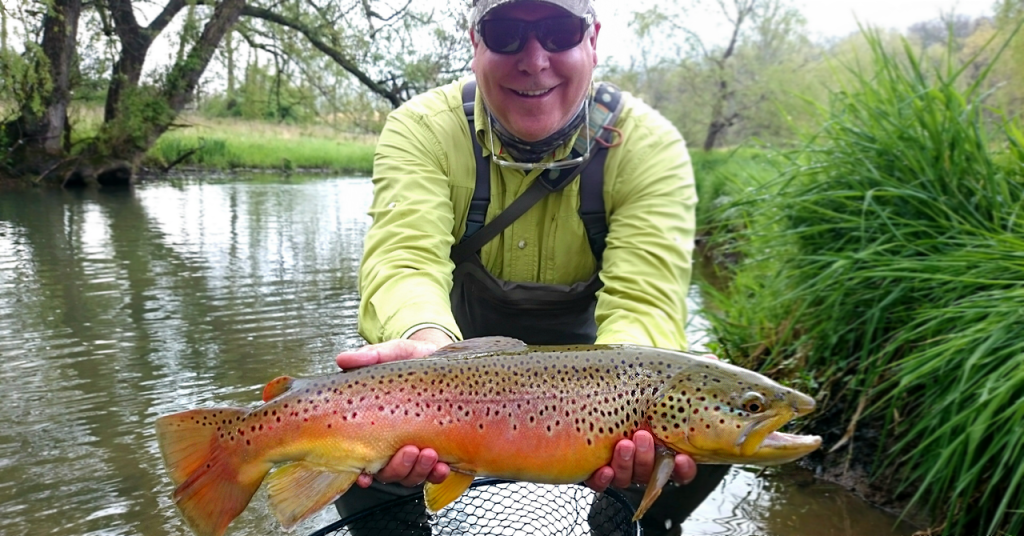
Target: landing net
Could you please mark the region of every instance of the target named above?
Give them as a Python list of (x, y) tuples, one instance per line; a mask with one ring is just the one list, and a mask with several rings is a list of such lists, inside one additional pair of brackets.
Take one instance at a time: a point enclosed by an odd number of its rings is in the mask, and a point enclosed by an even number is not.
[(642, 534), (639, 523), (631, 521), (634, 510), (621, 494), (611, 489), (601, 495), (582, 485), (551, 486), (491, 479), (479, 479), (456, 501), (433, 516), (425, 514), (422, 495), (415, 494), (388, 502), (338, 521), (315, 532), (309, 536), (453, 536), (459, 535), (504, 536), (536, 535), (541, 536), (638, 536)]

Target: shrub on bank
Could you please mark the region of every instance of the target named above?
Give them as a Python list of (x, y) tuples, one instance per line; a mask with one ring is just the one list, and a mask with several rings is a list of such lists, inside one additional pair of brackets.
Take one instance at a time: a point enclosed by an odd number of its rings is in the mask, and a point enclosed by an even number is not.
[(851, 441), (877, 444), (872, 470), (891, 477), (893, 493), (908, 492), (913, 504), (927, 506), (945, 535), (1024, 534), (1024, 290), (1024, 137), (1016, 126), (1007, 125), (988, 135), (993, 114), (983, 106), (979, 81), (966, 80), (965, 69), (951, 64), (927, 66), (907, 47), (901, 54), (886, 50), (872, 38), (873, 72), (854, 72), (854, 82), (833, 95), (828, 123), (793, 161), (792, 170), (721, 209), (733, 223), (722, 236), (738, 253), (729, 288), (715, 292), (707, 314), (724, 353), (745, 365), (793, 372), (800, 387), (816, 394), (824, 410), (839, 408), (858, 431)]

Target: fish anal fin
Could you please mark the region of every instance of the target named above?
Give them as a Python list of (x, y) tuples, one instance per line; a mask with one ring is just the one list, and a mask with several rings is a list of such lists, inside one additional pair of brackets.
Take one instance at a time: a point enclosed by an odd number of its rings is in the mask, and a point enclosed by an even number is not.
[(217, 422), (243, 417), (249, 410), (238, 408), (211, 408), (187, 411), (158, 418), (156, 422), (156, 435), (165, 464), (173, 482), (177, 485), (172, 497), (189, 527), (199, 536), (221, 536), (232, 520), (244, 510), (271, 467), (270, 463), (259, 460), (245, 460), (218, 440)]
[(268, 402), (277, 397), (289, 391), (295, 381), (295, 379), (289, 376), (280, 376), (270, 381), (264, 388), (262, 398), (264, 402)]
[(338, 472), (304, 461), (288, 463), (276, 469), (267, 479), (268, 498), (271, 510), (285, 530), (290, 530), (298, 523), (321, 510), (347, 491), (358, 478), (359, 472)]
[(455, 358), (469, 358), (485, 354), (504, 351), (523, 350), (528, 347), (523, 341), (508, 337), (492, 336), (475, 338), (454, 342), (442, 347), (428, 357), (435, 358), (441, 357), (450, 359)]
[(663, 488), (671, 478), (675, 464), (675, 452), (660, 446), (656, 448), (655, 465), (641, 501), (633, 517), (633, 521), (639, 520), (654, 503), (660, 495)]
[(439, 484), (435, 484), (428, 482), (424, 485), (424, 492), (425, 504), (428, 512), (432, 514), (437, 512), (454, 501), (468, 489), (474, 480), (474, 475), (452, 471), (446, 479)]

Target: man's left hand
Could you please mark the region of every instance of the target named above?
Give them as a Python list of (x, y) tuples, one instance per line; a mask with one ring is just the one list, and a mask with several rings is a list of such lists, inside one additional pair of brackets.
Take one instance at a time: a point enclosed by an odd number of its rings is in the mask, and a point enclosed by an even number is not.
[[(655, 446), (653, 436), (645, 430), (635, 432), (632, 440), (624, 439), (617, 443), (610, 464), (597, 470), (584, 484), (598, 492), (603, 492), (609, 486), (624, 488), (632, 483), (647, 484), (654, 469), (655, 455)], [(687, 484), (695, 478), (697, 470), (696, 464), (690, 456), (683, 454), (676, 454), (672, 479), (681, 484)]]

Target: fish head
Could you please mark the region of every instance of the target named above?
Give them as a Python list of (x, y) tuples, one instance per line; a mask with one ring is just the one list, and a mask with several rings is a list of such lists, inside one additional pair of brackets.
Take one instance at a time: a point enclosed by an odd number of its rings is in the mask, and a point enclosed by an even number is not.
[(796, 417), (812, 413), (816, 401), (811, 397), (781, 385), (758, 373), (708, 358), (699, 358), (667, 382), (645, 417), (653, 435), (672, 450), (689, 454), (698, 463), (777, 465), (795, 460), (817, 449), (821, 443), (821, 437), (781, 433), (777, 430)]

